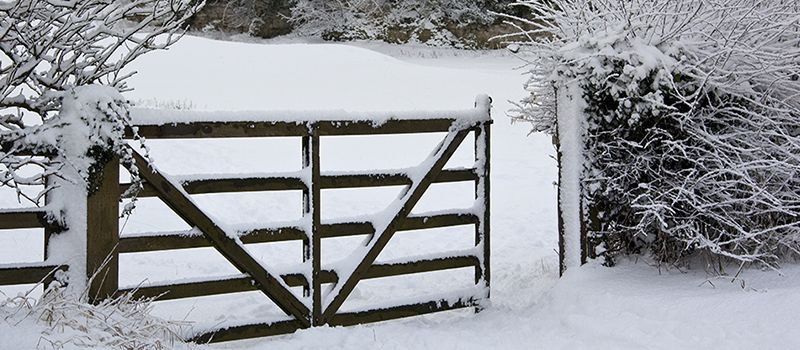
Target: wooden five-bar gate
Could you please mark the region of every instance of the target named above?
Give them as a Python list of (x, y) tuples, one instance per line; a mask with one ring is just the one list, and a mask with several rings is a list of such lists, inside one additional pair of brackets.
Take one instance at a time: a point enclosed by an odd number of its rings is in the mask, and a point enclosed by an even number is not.
[[(490, 266), (489, 223), (490, 118), (488, 103), (482, 103), (467, 117), (427, 119), (390, 119), (382, 122), (347, 120), (291, 121), (193, 122), (138, 126), (138, 134), (148, 139), (171, 139), (277, 137), (302, 137), (302, 170), (295, 176), (196, 177), (192, 180), (179, 182), (160, 171), (135, 151), (134, 158), (145, 184), (138, 197), (158, 197), (201, 235), (186, 233), (163, 233), (120, 236), (118, 216), (121, 196), (131, 184), (119, 183), (119, 160), (113, 159), (104, 165), (98, 188), (87, 198), (87, 274), (97, 276), (90, 280), (91, 297), (97, 300), (125, 293), (165, 300), (260, 290), (291, 318), (285, 321), (237, 326), (200, 332), (192, 340), (201, 342), (222, 341), (289, 333), (299, 329), (322, 325), (346, 326), (467, 307), (480, 307), (481, 301), (489, 297)], [(383, 173), (377, 172), (326, 175), (320, 171), (320, 138), (325, 136), (436, 133), (447, 133), (442, 141), (422, 164), (408, 171)], [(459, 297), (353, 312), (339, 312), (340, 307), (361, 280), (461, 268), (475, 268), (474, 292)], [(280, 190), (299, 190), (303, 192), (303, 224), (289, 227), (269, 227), (241, 232), (227, 232), (194, 203), (190, 195), (197, 194)], [(119, 254), (195, 248), (212, 247), (221, 253), (242, 275), (227, 278), (144, 285), (133, 288), (119, 288)], [(376, 258), (396, 232), (454, 226), (474, 225), (474, 248), (454, 255), (440, 255), (393, 263), (376, 263)], [(406, 186), (390, 207), (391, 215), (371, 221), (322, 223), (320, 213), (321, 190), (381, 186)], [(475, 201), (474, 209), (427, 215), (411, 215), (411, 210), (432, 183), (474, 181)], [(269, 270), (267, 262), (260, 263), (245, 250), (244, 244), (302, 240), (304, 271), (279, 275)], [(335, 270), (321, 266), (321, 239), (358, 235), (368, 235), (353, 264)], [(37, 264), (0, 266), (0, 285), (35, 283), (45, 280), (56, 270), (70, 267), (41, 263)], [(44, 209), (0, 210), (0, 230), (39, 227), (45, 227), (45, 247), (49, 237), (58, 228), (48, 227)], [(471, 134), (475, 137), (475, 167), (443, 169), (464, 139)], [(290, 287), (303, 287), (301, 296)]]

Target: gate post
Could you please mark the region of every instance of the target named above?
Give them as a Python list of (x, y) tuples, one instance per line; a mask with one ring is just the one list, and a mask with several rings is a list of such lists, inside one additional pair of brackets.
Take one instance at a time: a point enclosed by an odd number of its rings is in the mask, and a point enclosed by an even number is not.
[(475, 130), (475, 159), (477, 164), (478, 180), (475, 185), (475, 194), (476, 200), (482, 201), (483, 209), (481, 216), (476, 228), (475, 243), (476, 246), (481, 245), (483, 249), (481, 262), (480, 271), (476, 270), (475, 283), (483, 282), (487, 292), (485, 297), (489, 298), (490, 278), (490, 158), (491, 150), (490, 146), (491, 136), (491, 122), (482, 122)]
[(556, 98), (555, 108), (556, 117), (553, 141), (557, 151), (558, 171), (558, 213), (559, 275), (563, 276), (567, 269), (578, 267), (586, 263), (589, 256), (587, 216), (587, 205), (583, 183), (585, 176), (583, 152), (584, 140), (585, 117), (583, 113), (583, 102), (579, 89), (570, 85), (553, 87)]
[(88, 284), (87, 289), (89, 301), (93, 303), (97, 303), (114, 295), (118, 289), (119, 239), (119, 159), (115, 156), (109, 157), (99, 157), (94, 168), (96, 172), (90, 177), (87, 202), (86, 223), (86, 269)]

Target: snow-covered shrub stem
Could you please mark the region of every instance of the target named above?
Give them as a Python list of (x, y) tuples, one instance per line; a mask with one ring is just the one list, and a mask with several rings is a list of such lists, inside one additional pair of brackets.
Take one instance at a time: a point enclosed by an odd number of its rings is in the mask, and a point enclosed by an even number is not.
[(577, 85), (582, 92), (584, 124), (583, 141), (582, 197), (597, 211), (602, 225), (589, 233), (590, 246), (610, 264), (618, 254), (649, 252), (661, 262), (674, 263), (701, 251), (719, 258), (773, 266), (783, 258), (800, 253), (800, 36), (800, 3), (786, 0), (658, 0), (650, 1), (586, 0), (520, 1), (516, 5), (530, 8), (536, 20), (510, 17), (511, 22), (522, 23), (529, 29), (515, 34), (522, 51), (530, 60), (531, 78), (526, 86), (531, 95), (516, 105), (515, 118), (531, 122), (535, 131), (556, 132), (556, 111), (563, 101), (557, 101), (553, 86)]
[(0, 334), (18, 334), (18, 349), (86, 349), (90, 348), (127, 350), (131, 349), (154, 350), (179, 349), (192, 349), (193, 345), (185, 344), (183, 335), (189, 327), (187, 322), (168, 321), (152, 316), (151, 311), (154, 299), (133, 299), (133, 293), (128, 293), (94, 304), (89, 303), (87, 292), (77, 299), (58, 284), (53, 284), (44, 291), (42, 298), (34, 298), (27, 294), (4, 300), (0, 298)]

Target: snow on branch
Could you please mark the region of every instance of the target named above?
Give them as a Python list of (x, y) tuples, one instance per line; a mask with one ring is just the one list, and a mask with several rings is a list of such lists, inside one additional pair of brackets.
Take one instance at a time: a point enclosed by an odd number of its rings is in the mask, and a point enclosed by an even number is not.
[(527, 7), (534, 15), (530, 18), (507, 17), (510, 22), (529, 29), (505, 37), (517, 44), (530, 63), (531, 78), (526, 86), (529, 97), (519, 102), (514, 112), (517, 119), (531, 122), (536, 131), (555, 133), (557, 105), (554, 88), (578, 84), (585, 102), (583, 192), (588, 204), (597, 210), (602, 225), (589, 234), (597, 254), (604, 255), (610, 264), (615, 255), (648, 251), (662, 262), (675, 263), (700, 251), (722, 259), (775, 266), (780, 258), (800, 254), (800, 6), (796, 1), (780, 0), (660, 0), (648, 1), (586, 0), (520, 1), (515, 5)]
[[(126, 160), (121, 147), (122, 129), (129, 124), (126, 102), (119, 93), (128, 89), (124, 81), (134, 73), (122, 71), (126, 66), (144, 53), (168, 47), (179, 39), (181, 26), (202, 4), (200, 0), (128, 0), (124, 1), (90, 0), (57, 1), (47, 0), (20, 0), (0, 2), (0, 187), (10, 187), (16, 190), (20, 201), (40, 205), (44, 196), (52, 187), (44, 180), (49, 177), (63, 177), (65, 167), (72, 168), (81, 178), (68, 180), (74, 182), (86, 181), (91, 165), (83, 162), (101, 155), (88, 153), (94, 146), (114, 153)], [(135, 170), (129, 162), (129, 170)]]

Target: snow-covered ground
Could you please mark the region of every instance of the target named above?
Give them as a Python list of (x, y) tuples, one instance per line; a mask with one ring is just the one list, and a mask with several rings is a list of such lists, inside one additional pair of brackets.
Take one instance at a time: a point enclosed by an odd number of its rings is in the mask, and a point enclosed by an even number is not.
[[(800, 311), (800, 267), (786, 266), (783, 277), (774, 272), (746, 271), (737, 281), (710, 279), (701, 267), (688, 271), (660, 271), (642, 262), (625, 262), (613, 269), (590, 265), (557, 279), (556, 232), (556, 168), (549, 136), (529, 134), (525, 125), (512, 125), (504, 113), (523, 95), (520, 61), (502, 52), (480, 53), (378, 44), (270, 44), (222, 42), (188, 36), (170, 50), (143, 56), (134, 68), (140, 72), (129, 83), (135, 90), (126, 95), (143, 106), (203, 110), (437, 110), (470, 109), (477, 94), (486, 93), (494, 98), (492, 158), (492, 305), (479, 314), (463, 310), (349, 328), (315, 328), (284, 336), (213, 345), (214, 349), (283, 349), (428, 348), (443, 349), (526, 348), (561, 349), (721, 348), (732, 349), (800, 348), (800, 337), (791, 322)], [(242, 173), (298, 170), (301, 162), (299, 138), (257, 140), (149, 141), (157, 165), (169, 174)], [(419, 163), (443, 135), (419, 135), (323, 138), (322, 171), (405, 168)], [(279, 319), (284, 316), (264, 297), (256, 292), (158, 303), (154, 311), (158, 317), (194, 321), (196, 328)], [(207, 276), (220, 276), (237, 272), (221, 256), (208, 248), (188, 251), (124, 255), (121, 261), (121, 284), (126, 285)], [(301, 214), (301, 193), (287, 192), (195, 196), (200, 205), (229, 224), (249, 224), (296, 220)], [(465, 287), (472, 283), (472, 271), (459, 270), (368, 281), (359, 285), (345, 309), (390, 303), (392, 299), (414, 298)], [(378, 260), (468, 248), (472, 242), (471, 229), (457, 228), (398, 234)], [(322, 220), (375, 213), (387, 206), (400, 188), (324, 191), (322, 201)], [(146, 198), (124, 226), (123, 234), (186, 229), (183, 223), (162, 204)], [(42, 238), (34, 231), (13, 231), (0, 235), (0, 263), (40, 260)], [(434, 185), (414, 212), (467, 207), (472, 203), (472, 184)], [(280, 270), (289, 269), (301, 261), (300, 242), (251, 246), (257, 257)], [(327, 240), (323, 247), (323, 264), (347, 255), (363, 238)], [(472, 165), (471, 143), (467, 141), (447, 166)], [(4, 332), (0, 344), (14, 344)]]

